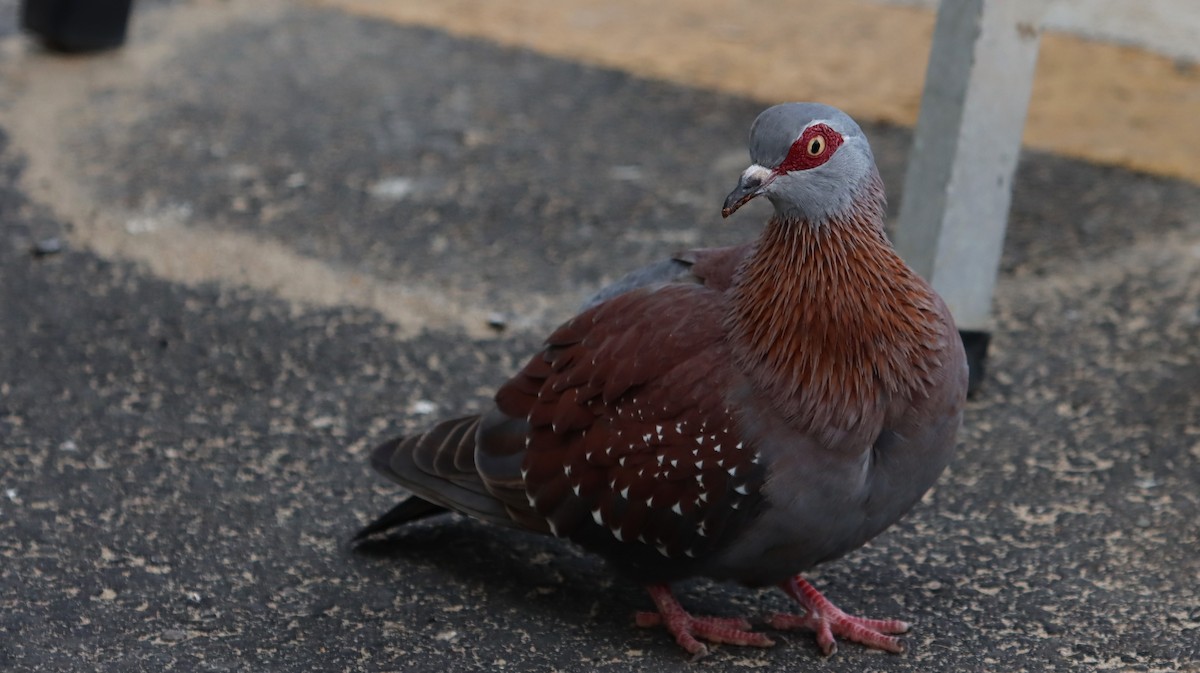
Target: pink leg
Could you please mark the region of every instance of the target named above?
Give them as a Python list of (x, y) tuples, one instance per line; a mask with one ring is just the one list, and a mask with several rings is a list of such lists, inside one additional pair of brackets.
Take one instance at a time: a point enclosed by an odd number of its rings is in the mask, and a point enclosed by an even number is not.
[(697, 637), (716, 643), (761, 647), (771, 647), (774, 643), (766, 635), (750, 631), (751, 626), (747, 620), (739, 618), (695, 617), (686, 612), (674, 597), (667, 584), (653, 584), (645, 586), (657, 608), (658, 612), (639, 612), (636, 616), (636, 624), (641, 627), (665, 626), (679, 644), (696, 660), (708, 654), (708, 649)]
[(769, 623), (772, 627), (780, 629), (806, 629), (815, 631), (819, 647), (827, 657), (837, 651), (836, 636), (874, 648), (901, 654), (905, 649), (904, 643), (894, 635), (907, 632), (910, 627), (908, 623), (897, 620), (875, 620), (848, 615), (834, 605), (802, 577), (798, 576), (779, 585), (787, 594), (800, 603), (805, 610), (805, 615), (777, 614), (770, 618)]

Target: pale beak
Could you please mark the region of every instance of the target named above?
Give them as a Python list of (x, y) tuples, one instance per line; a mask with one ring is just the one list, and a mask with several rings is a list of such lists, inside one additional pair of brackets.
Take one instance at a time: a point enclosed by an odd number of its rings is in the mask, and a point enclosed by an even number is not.
[(774, 174), (770, 169), (754, 164), (747, 168), (742, 174), (736, 187), (725, 199), (722, 211), (722, 216), (727, 218), (747, 202), (762, 194), (767, 185), (773, 180)]

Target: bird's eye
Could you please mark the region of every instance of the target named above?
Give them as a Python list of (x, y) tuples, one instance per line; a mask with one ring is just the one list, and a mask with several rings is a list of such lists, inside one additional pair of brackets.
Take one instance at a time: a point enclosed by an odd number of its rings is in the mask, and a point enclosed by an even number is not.
[(846, 140), (845, 136), (823, 123), (814, 123), (808, 127), (793, 141), (784, 159), (774, 171), (779, 174), (814, 169), (826, 163)]

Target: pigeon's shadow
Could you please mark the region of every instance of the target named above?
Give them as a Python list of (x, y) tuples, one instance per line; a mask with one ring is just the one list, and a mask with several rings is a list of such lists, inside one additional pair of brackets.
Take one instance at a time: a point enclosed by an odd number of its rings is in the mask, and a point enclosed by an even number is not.
[(417, 573), (435, 583), (439, 575), (445, 575), (447, 584), (462, 583), (486, 591), (490, 604), (546, 613), (595, 628), (629, 629), (635, 610), (652, 608), (649, 600), (637, 584), (616, 574), (604, 561), (573, 546), (567, 541), (481, 523), (452, 513), (437, 516), (404, 526), (385, 537), (376, 536), (351, 544), (352, 555), (370, 564), (362, 570), (369, 575), (386, 574), (382, 581), (393, 581), (396, 572)]
[[(620, 574), (600, 558), (561, 539), (497, 527), (454, 514), (441, 515), (406, 525), (385, 537), (368, 538), (355, 545), (353, 555), (364, 574), (375, 577), (381, 584), (394, 585), (400, 572), (402, 581), (427, 592), (426, 585), (442, 583), (446, 590), (486, 595), (490, 613), (511, 610), (537, 621), (549, 615), (558, 628), (567, 625), (602, 642), (640, 642), (640, 646), (660, 650), (664, 656), (678, 654), (675, 643), (663, 632), (634, 628), (634, 617), (637, 610), (654, 610), (653, 605), (643, 588), (635, 581)], [(792, 606), (781, 593), (738, 590), (729, 585), (702, 579), (689, 579), (672, 584), (677, 596), (693, 614), (751, 618), (768, 612), (767, 605), (786, 611)], [(788, 633), (773, 632), (771, 637), (781, 644), (794, 640)], [(815, 640), (800, 638), (806, 651), (817, 654)]]

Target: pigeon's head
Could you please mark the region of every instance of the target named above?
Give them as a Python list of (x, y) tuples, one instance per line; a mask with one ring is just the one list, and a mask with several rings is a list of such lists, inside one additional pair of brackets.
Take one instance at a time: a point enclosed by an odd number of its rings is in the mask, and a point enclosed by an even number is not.
[(722, 214), (727, 217), (753, 198), (764, 195), (772, 202), (779, 216), (820, 224), (840, 215), (845, 216), (864, 207), (882, 212), (882, 192), (878, 188), (878, 174), (867, 139), (855, 121), (845, 113), (833, 107), (816, 103), (785, 103), (768, 108), (758, 116), (750, 130), (749, 147), (752, 163), (741, 175), (738, 185), (726, 198)]

